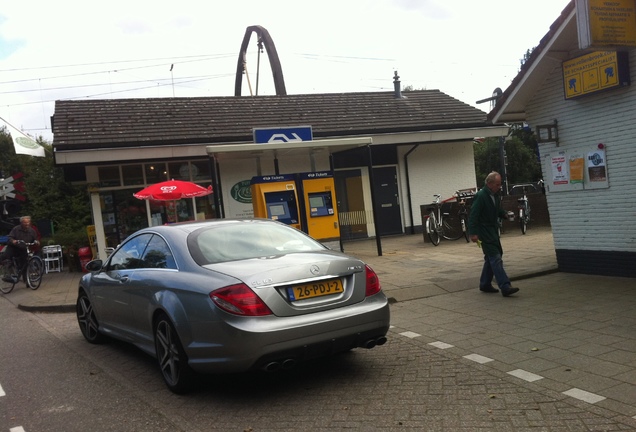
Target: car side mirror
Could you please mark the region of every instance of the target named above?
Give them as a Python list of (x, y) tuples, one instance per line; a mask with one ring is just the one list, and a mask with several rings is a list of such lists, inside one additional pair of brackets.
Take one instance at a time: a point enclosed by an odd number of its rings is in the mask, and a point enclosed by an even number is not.
[(95, 259), (97, 260), (93, 260), (86, 264), (85, 268), (89, 271), (94, 272), (101, 270), (103, 265), (103, 261), (100, 259)]

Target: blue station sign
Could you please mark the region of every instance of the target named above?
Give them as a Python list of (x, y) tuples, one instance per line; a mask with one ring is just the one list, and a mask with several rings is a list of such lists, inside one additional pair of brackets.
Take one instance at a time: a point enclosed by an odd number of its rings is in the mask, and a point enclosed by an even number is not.
[(254, 141), (256, 143), (281, 143), (290, 142), (288, 143), (307, 141), (313, 141), (312, 126), (299, 126), (297, 127), (288, 127), (266, 128), (253, 129)]

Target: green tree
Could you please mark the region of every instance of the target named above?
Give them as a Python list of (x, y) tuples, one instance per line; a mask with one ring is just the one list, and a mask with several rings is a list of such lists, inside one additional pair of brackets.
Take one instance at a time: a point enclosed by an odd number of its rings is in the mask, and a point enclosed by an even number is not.
[[(508, 185), (521, 183), (536, 182), (542, 178), (541, 167), (538, 159), (536, 138), (530, 130), (516, 125), (511, 128), (511, 133), (504, 143), (507, 164), (506, 170)], [(492, 171), (501, 171), (500, 147), (500, 138), (492, 137), (479, 142), (475, 142), (474, 147), (476, 177), (477, 185), (481, 187), (487, 174)]]
[(54, 165), (52, 146), (40, 137), (36, 141), (45, 148), (45, 157), (35, 157), (15, 153), (12, 139), (3, 127), (0, 131), (0, 152), (3, 156), (0, 160), (0, 170), (5, 177), (21, 171), (25, 189), (24, 195), (26, 199), (22, 204), (19, 214), (9, 216), (31, 215), (34, 221), (43, 220), (51, 220), (54, 233), (82, 233), (86, 237), (86, 226), (92, 223), (89, 198), (85, 185), (79, 186), (72, 185), (64, 180), (64, 174), (62, 169)]

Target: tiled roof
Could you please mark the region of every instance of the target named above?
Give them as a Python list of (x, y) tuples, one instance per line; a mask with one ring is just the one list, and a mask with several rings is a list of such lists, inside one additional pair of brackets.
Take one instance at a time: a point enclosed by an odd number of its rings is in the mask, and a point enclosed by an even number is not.
[(53, 146), (60, 150), (84, 149), (108, 147), (210, 143), (253, 142), (253, 128), (311, 126), (315, 139), (389, 133), (492, 126), (486, 113), (436, 90), (402, 92), (403, 98), (396, 97), (393, 91), (381, 92), (288, 95), (283, 96), (167, 98), (56, 101), (53, 128), (54, 137)]

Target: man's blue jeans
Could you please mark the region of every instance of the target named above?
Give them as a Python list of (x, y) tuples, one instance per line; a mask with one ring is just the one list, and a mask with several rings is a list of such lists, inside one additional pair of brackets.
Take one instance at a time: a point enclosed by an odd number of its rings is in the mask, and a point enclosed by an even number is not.
[(492, 287), (492, 280), (494, 276), (500, 289), (504, 291), (508, 290), (510, 287), (510, 281), (503, 267), (502, 256), (498, 254), (496, 255), (484, 255), (484, 264), (482, 270), (480, 281), (480, 288)]

